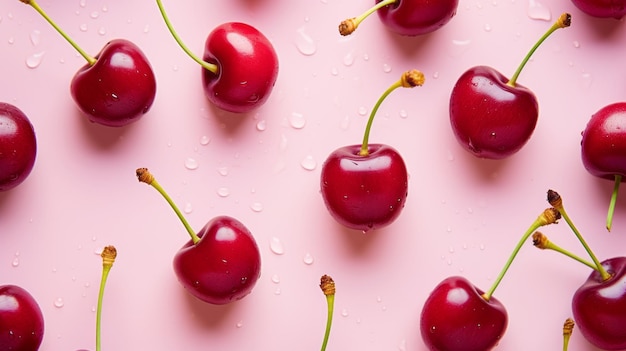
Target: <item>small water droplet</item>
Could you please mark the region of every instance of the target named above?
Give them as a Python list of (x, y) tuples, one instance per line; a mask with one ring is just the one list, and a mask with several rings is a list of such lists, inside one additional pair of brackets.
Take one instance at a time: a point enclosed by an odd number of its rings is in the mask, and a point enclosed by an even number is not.
[(85, 8), (86, 6), (86, 0), (79, 0), (79, 5), (81, 8)]
[(42, 52), (35, 53), (26, 58), (26, 66), (29, 68), (33, 69), (39, 67), (39, 66), (43, 60), (43, 58), (45, 54), (46, 53), (42, 51)]
[(79, 26), (79, 30), (82, 32), (86, 32), (88, 31), (88, 27), (86, 23), (84, 23)]
[(364, 107), (362, 106), (358, 108), (358, 114), (362, 116), (368, 115), (367, 114), (367, 109)]
[(192, 212), (193, 212), (193, 208), (191, 204), (192, 203), (186, 203), (185, 207), (184, 208), (184, 213), (189, 214)]
[(307, 155), (301, 162), (301, 166), (306, 170), (311, 171), (315, 169), (317, 165), (317, 163), (314, 158), (310, 155)]
[(529, 18), (537, 20), (550, 21), (552, 17), (550, 9), (546, 7), (540, 2), (536, 0), (529, 0), (527, 13)]
[(353, 65), (355, 60), (354, 53), (351, 51), (343, 57), (343, 64), (346, 66), (351, 66)]
[(593, 80), (593, 78), (591, 74), (589, 73), (583, 73), (581, 76), (582, 86), (586, 88), (587, 88), (591, 87)]
[(274, 292), (275, 295), (279, 295), (281, 294), (281, 290), (280, 287), (277, 287)]
[(201, 136), (200, 140), (200, 144), (204, 146), (208, 145), (209, 144), (211, 140), (208, 136), (204, 135), (202, 136)]
[(369, 61), (370, 58), (368, 54), (366, 53), (364, 53), (363, 56), (363, 60), (365, 61)]
[(236, 328), (240, 328), (243, 327), (243, 323), (244, 322), (240, 321), (236, 323)]
[(264, 120), (259, 120), (256, 125), (256, 129), (259, 131), (265, 131), (266, 129), (266, 121)]
[(222, 197), (226, 197), (230, 195), (230, 192), (228, 188), (226, 187), (221, 187), (217, 189), (217, 192), (218, 196)]
[(483, 28), (486, 32), (491, 32), (492, 30), (492, 28), (490, 24), (485, 24)]
[(40, 38), (41, 32), (38, 30), (33, 30), (30, 35), (30, 40), (33, 46), (37, 46), (40, 42)]
[(438, 79), (439, 77), (439, 73), (440, 72), (436, 71), (432, 74), (432, 76), (434, 79)]
[(271, 279), (272, 282), (276, 284), (280, 283), (280, 277), (276, 274), (274, 274)]
[(339, 73), (337, 68), (335, 67), (334, 66), (331, 70), (331, 75), (333, 76), (337, 76)]
[(392, 69), (391, 65), (390, 65), (386, 63), (384, 64), (383, 65), (383, 72), (388, 73), (389, 73), (393, 70)]
[(573, 46), (576, 48), (580, 48), (581, 44), (580, 46), (580, 42), (575, 40), (573, 43)]
[(263, 210), (263, 206), (262, 204), (258, 202), (255, 202), (250, 205), (251, 210), (255, 212), (261, 212)]
[(64, 301), (61, 297), (57, 298), (54, 302), (54, 306), (57, 308), (62, 308), (64, 305)]
[(484, 244), (480, 244), (479, 247), (479, 249), (482, 250), (480, 251), (485, 250), (485, 245)]
[(15, 38), (13, 37), (9, 37), (8, 39), (8, 43), (11, 45), (15, 43)]
[(272, 237), (270, 240), (270, 250), (275, 254), (280, 255), (284, 254), (284, 248), (282, 242), (276, 237)]
[(187, 158), (184, 163), (185, 167), (186, 168), (190, 170), (194, 170), (198, 168), (198, 163), (195, 159), (191, 158)]
[(303, 261), (306, 265), (312, 265), (314, 263), (314, 259), (312, 255), (310, 253), (306, 253), (304, 256)]
[(99, 16), (100, 15), (98, 11), (93, 11), (92, 13), (91, 11), (90, 17), (93, 19), (97, 19)]
[(340, 127), (342, 130), (346, 130), (349, 128), (350, 124), (350, 116), (347, 115), (341, 120)]
[(454, 247), (450, 246), (448, 250), (449, 253), (454, 253), (455, 251)]
[(224, 166), (222, 167), (218, 167), (218, 173), (222, 176), (227, 176), (229, 174), (229, 170), (228, 167)]
[(20, 263), (19, 259), (20, 258), (16, 255), (13, 260), (11, 264), (13, 268), (14, 267), (18, 267)]
[(456, 57), (458, 57), (465, 53), (469, 48), (471, 43), (471, 40), (452, 40), (452, 45), (453, 43), (451, 54), (451, 56)]
[(402, 109), (403, 110), (400, 110), (399, 114), (400, 118), (403, 118), (404, 119), (408, 117), (408, 114), (406, 110)]
[(407, 344), (406, 340), (401, 340), (398, 346), (398, 350), (401, 351), (406, 351), (407, 349)]
[(290, 117), (289, 121), (291, 126), (296, 129), (303, 129), (306, 123), (306, 120), (303, 114), (295, 112), (293, 112)]
[(348, 310), (344, 308), (343, 310), (342, 308), (341, 315), (344, 317), (348, 317), (349, 315), (349, 314)]
[(300, 53), (306, 56), (310, 56), (316, 54), (317, 47), (315, 41), (305, 32), (305, 28), (303, 26), (297, 30), (297, 34), (295, 42), (297, 48)]
[(104, 27), (100, 27), (98, 30), (98, 34), (102, 36), (104, 36), (106, 33), (106, 29)]
[(143, 32), (144, 33), (148, 33), (150, 29), (150, 26), (146, 24), (144, 27)]

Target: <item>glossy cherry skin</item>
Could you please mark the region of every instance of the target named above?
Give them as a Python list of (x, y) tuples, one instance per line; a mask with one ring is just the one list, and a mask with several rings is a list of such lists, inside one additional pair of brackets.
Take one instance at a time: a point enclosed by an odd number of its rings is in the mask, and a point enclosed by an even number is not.
[(320, 184), (322, 197), (329, 212), (336, 221), (349, 228), (364, 231), (381, 228), (390, 224), (399, 216), (405, 204), (408, 191), (408, 175), (405, 163), (398, 151), (391, 147), (383, 144), (369, 144), (369, 156), (358, 155), (362, 145), (358, 144), (340, 148), (331, 153), (325, 161), (322, 167)]
[(44, 331), (44, 321), (42, 312), (38, 304), (32, 295), (23, 288), (15, 285), (4, 285), (0, 287), (0, 350), (23, 351), (34, 351), (38, 350), (43, 339)]
[(608, 280), (603, 281), (599, 273), (594, 270), (574, 294), (572, 301), (572, 309), (577, 328), (590, 343), (603, 350), (622, 350), (626, 348), (626, 257), (615, 257), (602, 262), (602, 266), (612, 275)]
[(422, 338), (429, 350), (446, 351), (483, 351), (490, 350), (496, 346), (505, 333), (508, 323), (508, 315), (503, 304), (492, 296), (488, 302), (482, 296), (483, 292), (470, 283), (465, 277), (453, 276), (445, 279), (432, 291), (425, 302), (420, 319), (420, 329)]
[(107, 43), (96, 57), (96, 61), (93, 65), (87, 64), (76, 73), (72, 80), (70, 89), (72, 96), (79, 108), (91, 121), (105, 126), (118, 127), (124, 126), (137, 120), (150, 110), (156, 95), (156, 80), (151, 65), (142, 51), (133, 43), (124, 39), (116, 39)]
[[(377, 11), (382, 22), (392, 31), (399, 34), (409, 36), (423, 35), (434, 31), (440, 28), (450, 21), (455, 16), (459, 0), (440, 0), (436, 1), (424, 0), (398, 0), (393, 4), (385, 6)], [(376, 0), (377, 4), (383, 0)]]
[(28, 117), (19, 109), (13, 105), (6, 103), (0, 103), (0, 191), (6, 191), (11, 189), (22, 183), (26, 179), (33, 169), (37, 152), (37, 143), (34, 129)]
[(457, 140), (462, 147), (477, 157), (491, 159), (502, 159), (510, 156), (520, 150), (530, 138), (536, 126), (538, 119), (538, 102), (532, 91), (518, 83), (513, 86), (507, 85), (508, 79), (493, 68), (485, 66), (476, 66), (466, 71), (458, 80), (454, 86), (450, 97), (449, 114), (452, 129)]
[(226, 111), (237, 113), (245, 113), (257, 108), (265, 103), (269, 97), (277, 79), (279, 67), (277, 54), (269, 40), (257, 29), (247, 24), (236, 22), (228, 22), (217, 27), (207, 36), (203, 60), (217, 65), (219, 73), (215, 74), (207, 69), (203, 69), (203, 84), (206, 96), (215, 106)]
[(260, 275), (261, 265), (260, 253), (256, 242), (249, 230), (240, 221), (227, 216), (219, 216), (208, 222), (197, 235), (201, 238), (195, 245), (191, 240), (184, 245), (174, 257), (174, 269), (179, 281), (189, 293), (201, 300), (213, 304), (220, 305), (239, 300), (249, 294), (255, 285)]
[(588, 122), (585, 129), (582, 133), (581, 150), (581, 156), (583, 164), (587, 171), (591, 174), (598, 177), (614, 180), (615, 175), (621, 175), (626, 177), (626, 102), (618, 102), (604, 107), (594, 113)]
[(591, 16), (601, 18), (610, 18), (621, 19), (626, 13), (626, 0), (572, 0), (572, 3), (581, 11)]

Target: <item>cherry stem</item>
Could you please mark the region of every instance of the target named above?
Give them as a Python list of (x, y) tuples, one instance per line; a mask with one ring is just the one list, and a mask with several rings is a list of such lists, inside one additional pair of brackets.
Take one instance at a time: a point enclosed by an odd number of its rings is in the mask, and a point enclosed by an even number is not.
[(162, 0), (156, 0), (158, 6), (161, 14), (170, 33), (171, 33), (175, 40), (185, 53), (204, 68), (215, 74), (218, 74), (219, 69), (217, 65), (205, 61), (195, 54), (186, 46), (173, 27), (162, 4)]
[(595, 265), (595, 269), (599, 272), (603, 280), (608, 280), (611, 276), (602, 265), (588, 245), (566, 212), (562, 202), (562, 198), (557, 192), (552, 190), (548, 190), (547, 195), (548, 202), (555, 208), (558, 210), (580, 242), (585, 249)]
[(98, 297), (96, 317), (96, 351), (101, 351), (101, 313), (103, 301), (104, 292), (107, 279), (110, 271), (112, 267), (117, 255), (117, 249), (113, 246), (106, 246), (103, 250), (101, 254), (102, 260), (102, 274), (99, 291)]
[(406, 88), (411, 88), (423, 85), (425, 80), (424, 74), (420, 71), (414, 69), (409, 71), (404, 72), (399, 80), (394, 83), (381, 95), (370, 114), (366, 127), (362, 143), (361, 149), (359, 153), (360, 156), (369, 156), (369, 137), (374, 118), (380, 106), (387, 96), (397, 88), (401, 87)]
[(552, 250), (558, 252), (575, 260), (589, 267), (594, 270), (597, 270), (597, 268), (593, 263), (586, 260), (555, 244), (549, 240), (547, 236), (540, 232), (535, 232), (532, 236), (534, 246), (540, 249)]
[(139, 181), (150, 185), (158, 191), (165, 199), (169, 204), (183, 224), (189, 234), (191, 238), (193, 243), (196, 244), (200, 239), (190, 225), (182, 213), (171, 198), (157, 181), (147, 168), (138, 168), (136, 171), (136, 175)]
[(90, 55), (85, 52), (82, 48), (77, 45), (75, 41), (70, 38), (47, 14), (39, 5), (35, 0), (19, 0), (23, 3), (29, 5), (35, 9), (52, 27), (56, 29), (59, 34), (67, 40), (72, 47), (86, 60), (90, 66), (96, 63), (97, 59)]
[(567, 351), (568, 349), (569, 342), (571, 335), (572, 335), (575, 324), (574, 320), (571, 318), (567, 318), (563, 326), (563, 351)]
[(518, 253), (521, 249), (523, 245), (531, 235), (534, 232), (540, 227), (550, 224), (556, 223), (560, 217), (560, 216), (557, 210), (553, 208), (549, 208), (544, 210), (530, 226), (519, 241), (496, 279), (488, 291), (481, 296), (488, 302), (498, 286)]
[(332, 324), (334, 307), (335, 289), (335, 282), (331, 277), (327, 275), (323, 275), (320, 280), (320, 287), (326, 297), (327, 303), (327, 319), (325, 332), (323, 342), (321, 347), (321, 351), (325, 351), (328, 343), (331, 328)]
[(614, 186), (610, 201), (607, 217), (606, 222), (606, 228), (610, 233), (612, 226), (613, 216), (615, 208), (619, 190), (622, 179), (622, 175), (616, 174), (615, 177), (614, 182)]
[(400, 0), (384, 0), (377, 3), (372, 7), (362, 14), (358, 16), (342, 21), (339, 26), (339, 31), (342, 36), (346, 36), (351, 34), (357, 29), (361, 22), (367, 18), (367, 17), (381, 8), (385, 6), (393, 4), (398, 2)]
[(571, 15), (568, 13), (563, 13), (544, 35), (538, 40), (527, 54), (511, 78), (506, 84), (512, 87), (515, 87), (517, 79), (524, 67), (530, 59), (530, 58), (540, 45), (554, 32), (558, 29), (568, 27), (571, 25)]

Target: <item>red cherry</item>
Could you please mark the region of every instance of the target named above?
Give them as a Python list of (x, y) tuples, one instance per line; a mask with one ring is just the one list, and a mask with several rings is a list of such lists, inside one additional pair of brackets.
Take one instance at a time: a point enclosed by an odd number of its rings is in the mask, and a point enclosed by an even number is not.
[(93, 57), (89, 55), (83, 50), (64, 32), (51, 19), (38, 4), (35, 0), (19, 0), (31, 6), (45, 18), (78, 52), (88, 62), (73, 77), (70, 88), (72, 96), (79, 108), (91, 121), (105, 126), (118, 127), (124, 126), (137, 120), (150, 110), (156, 94), (156, 80), (150, 64), (144, 54), (135, 44), (123, 39), (112, 40), (106, 44), (97, 56)]
[(31, 172), (35, 162), (37, 150), (37, 146), (36, 137), (33, 126), (27, 116), (19, 108), (7, 103), (0, 103), (0, 191), (6, 191), (15, 187), (23, 182)]
[(410, 87), (421, 86), (424, 81), (424, 75), (416, 69), (403, 74), (401, 79), (388, 88), (378, 100), (370, 115), (363, 139), (362, 145), (353, 145), (340, 148), (331, 153), (322, 166), (320, 181), (321, 192), (325, 205), (332, 216), (340, 223), (349, 228), (364, 231), (387, 226), (398, 217), (405, 204), (408, 190), (408, 175), (405, 163), (399, 153), (390, 146), (379, 144), (369, 144), (369, 135), (375, 114), (383, 100), (394, 90), (399, 87)]
[(38, 304), (32, 295), (24, 289), (15, 285), (4, 285), (0, 287), (0, 350), (25, 351), (34, 351), (38, 350), (43, 339), (44, 331), (44, 322), (43, 315)]
[(572, 3), (581, 11), (591, 16), (601, 18), (610, 18), (621, 19), (626, 13), (626, 0), (572, 0)]
[(364, 19), (376, 11), (384, 25), (391, 31), (401, 35), (410, 36), (424, 35), (433, 32), (446, 24), (455, 16), (458, 5), (458, 0), (442, 0), (438, 1), (420, 0), (376, 0), (375, 5), (360, 16), (348, 19), (342, 22), (339, 27), (340, 34), (346, 36), (354, 32)]
[(425, 303), (421, 314), (420, 323), (421, 334), (425, 343), (430, 350), (453, 351), (482, 351), (489, 350), (496, 346), (505, 333), (508, 323), (508, 317), (506, 309), (500, 301), (493, 297), (487, 301), (483, 296), (484, 292), (475, 287), (465, 277), (453, 276), (445, 279), (431, 292)]
[(279, 67), (277, 54), (268, 38), (254, 27), (244, 23), (236, 22), (230, 22), (220, 25), (210, 32), (206, 40), (203, 58), (199, 57), (189, 50), (175, 31), (160, 0), (156, 1), (169, 31), (182, 49), (195, 61), (203, 67), (202, 76), (203, 84), (206, 96), (214, 105), (223, 110), (236, 113), (243, 113), (251, 111), (263, 105), (269, 97), (277, 79)]
[(348, 228), (364, 231), (383, 227), (393, 222), (400, 214), (405, 204), (408, 191), (408, 172), (404, 161), (398, 151), (388, 145), (378, 144), (370, 144), (368, 156), (360, 156), (361, 145), (353, 145), (340, 148), (330, 154), (323, 165), (321, 173), (321, 188), (325, 204), (334, 219)]
[(624, 176), (626, 176), (626, 102), (619, 102), (605, 106), (593, 114), (582, 134), (581, 149), (581, 155), (583, 164), (586, 170), (591, 174), (598, 177), (614, 180), (615, 184), (610, 203), (607, 218), (607, 229), (610, 230), (612, 223), (612, 217), (620, 184)]
[(621, 350), (626, 349), (626, 303), (626, 257), (615, 257), (602, 262), (602, 266), (611, 276), (607, 279), (603, 279), (600, 273), (596, 269), (591, 273), (585, 282), (575, 293), (572, 300), (572, 310), (577, 327), (581, 333), (590, 343), (603, 350)]
[(149, 184), (154, 188), (165, 198), (177, 215), (191, 236), (191, 240), (184, 245), (175, 256), (173, 262), (174, 270), (182, 286), (192, 295), (205, 302), (218, 305), (225, 304), (236, 301), (248, 295), (252, 290), (260, 276), (261, 264), (261, 258), (257, 243), (251, 233), (242, 223), (235, 219), (227, 216), (218, 216), (209, 221), (198, 234), (194, 232), (180, 211), (169, 196), (146, 168), (139, 168), (136, 172), (139, 181)]
[(500, 159), (508, 157), (520, 150), (527, 143), (535, 128), (538, 117), (538, 105), (536, 97), (528, 88), (516, 83), (519, 74), (534, 51), (551, 33), (560, 28), (569, 27), (572, 17), (568, 14), (562, 14), (556, 22), (541, 38), (534, 46), (522, 62), (512, 78), (508, 79), (493, 68), (482, 66), (473, 67), (466, 71), (458, 80), (453, 88), (450, 99), (449, 112), (451, 126), (457, 140), (462, 147), (477, 157), (492, 159)]

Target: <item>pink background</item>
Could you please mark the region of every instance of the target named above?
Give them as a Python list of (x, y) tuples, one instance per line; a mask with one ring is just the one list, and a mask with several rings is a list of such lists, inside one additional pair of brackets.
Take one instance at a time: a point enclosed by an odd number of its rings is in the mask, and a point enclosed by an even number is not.
[[(436, 33), (413, 39), (388, 32), (376, 15), (371, 17), (350, 37), (341, 37), (336, 30), (340, 20), (362, 13), (373, 1), (308, 0), (164, 1), (164, 5), (180, 36), (193, 51), (201, 55), (206, 36), (218, 23), (241, 20), (257, 27), (274, 43), (281, 64), (273, 95), (263, 107), (248, 115), (236, 116), (215, 110), (206, 100), (200, 84), (200, 68), (177, 45), (167, 30), (155, 2), (96, 0), (40, 1), (40, 5), (89, 53), (96, 54), (108, 39), (123, 37), (134, 41), (149, 57), (158, 81), (156, 100), (150, 112), (131, 127), (113, 129), (91, 124), (78, 113), (69, 93), (69, 81), (84, 61), (33, 9), (15, 0), (5, 1), (0, 11), (0, 45), (2, 54), (0, 100), (15, 104), (29, 116), (37, 132), (39, 149), (34, 170), (23, 185), (0, 195), (0, 284), (15, 283), (29, 290), (41, 304), (47, 326), (41, 351), (94, 349), (95, 308), (101, 269), (100, 248), (113, 243), (120, 253), (107, 283), (102, 329), (104, 350), (316, 350), (321, 346), (327, 307), (318, 285), (321, 274), (331, 274), (337, 285), (335, 320), (328, 350), (426, 350), (419, 333), (419, 314), (429, 292), (446, 276), (463, 274), (483, 290), (488, 288), (522, 234), (547, 205), (545, 194), (550, 187), (562, 195), (569, 213), (601, 259), (626, 254), (626, 194), (618, 200), (613, 232), (607, 234), (604, 224), (612, 183), (589, 175), (580, 162), (580, 134), (592, 113), (607, 104), (625, 99), (626, 30), (623, 21), (593, 19), (577, 10), (568, 0), (462, 0), (454, 19)], [(408, 201), (399, 219), (389, 227), (365, 235), (342, 228), (328, 215), (319, 192), (319, 172), (325, 157), (337, 147), (360, 142), (368, 114), (380, 94), (407, 69), (420, 68), (426, 75), (424, 87), (394, 92), (380, 108), (370, 141), (390, 144), (402, 153), (410, 173)], [(478, 160), (459, 147), (451, 133), (447, 112), (450, 89), (460, 74), (473, 65), (491, 65), (509, 77), (533, 44), (563, 11), (573, 15), (572, 27), (557, 31), (539, 48), (517, 82), (533, 89), (540, 103), (540, 119), (532, 139), (519, 153), (505, 161)], [(262, 275), (252, 294), (239, 302), (219, 307), (207, 305), (189, 296), (176, 281), (171, 264), (174, 253), (190, 238), (168, 205), (153, 189), (136, 181), (134, 173), (137, 167), (149, 167), (198, 230), (212, 217), (223, 213), (238, 218), (252, 231), (262, 251)], [(527, 243), (494, 295), (509, 309), (509, 327), (498, 350), (560, 350), (562, 322), (571, 315), (570, 296), (589, 274), (589, 269), (558, 254), (536, 250)], [(542, 230), (554, 241), (583, 256), (584, 252), (564, 222)], [(574, 330), (570, 351), (595, 350)], [(272, 242), (282, 244), (282, 255), (271, 251)]]

